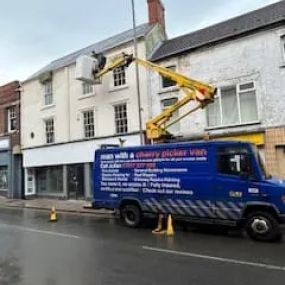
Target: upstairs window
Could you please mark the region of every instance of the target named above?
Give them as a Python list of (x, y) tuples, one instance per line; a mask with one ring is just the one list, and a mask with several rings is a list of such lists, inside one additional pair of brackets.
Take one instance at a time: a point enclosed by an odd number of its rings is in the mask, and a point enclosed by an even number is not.
[(93, 85), (85, 82), (83, 82), (82, 85), (82, 91), (83, 95), (92, 94), (93, 92)]
[[(168, 108), (172, 106), (177, 103), (178, 99), (176, 98), (168, 98), (161, 101), (162, 112), (163, 110), (164, 112)], [(170, 133), (174, 133), (179, 131), (179, 122), (178, 122), (174, 124), (167, 129)], [(166, 123), (166, 125), (170, 124), (179, 117), (179, 112), (177, 111), (175, 111), (172, 115), (171, 119)]]
[(117, 134), (123, 134), (128, 132), (128, 127), (127, 108), (127, 104), (120, 104), (114, 106), (115, 120), (116, 135)]
[(280, 37), (281, 41), (281, 51), (282, 61), (285, 62), (285, 35), (284, 35)]
[(83, 111), (84, 128), (84, 134), (85, 138), (91, 138), (95, 136), (94, 118), (94, 112), (93, 110)]
[[(161, 76), (162, 84), (162, 88), (166, 88), (174, 86), (176, 86), (176, 82), (168, 78)], [(168, 66), (167, 68), (173, 71), (177, 70), (176, 69), (176, 66)]]
[(55, 139), (54, 138), (54, 119), (52, 118), (50, 119), (45, 120), (45, 127), (46, 143), (49, 144), (54, 143)]
[(44, 105), (49, 105), (53, 104), (53, 100), (52, 85), (52, 81), (47, 81), (43, 83), (43, 89), (44, 101)]
[(8, 132), (12, 132), (16, 130), (16, 106), (12, 106), (7, 109), (7, 130)]
[(116, 87), (125, 85), (126, 83), (126, 74), (125, 67), (122, 66), (122, 67), (115, 68), (113, 71), (114, 86)]
[(258, 120), (258, 113), (256, 97), (256, 92), (254, 82), (247, 83), (225, 87), (220, 88), (217, 93), (214, 103), (210, 104), (207, 108), (207, 121), (209, 127), (215, 127), (224, 126), (239, 125), (251, 123), (256, 123)]

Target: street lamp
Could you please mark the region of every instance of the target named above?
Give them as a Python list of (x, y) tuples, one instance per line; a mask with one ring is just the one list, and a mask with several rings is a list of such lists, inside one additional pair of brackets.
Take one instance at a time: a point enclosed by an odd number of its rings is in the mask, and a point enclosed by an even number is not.
[[(137, 98), (138, 104), (138, 108), (139, 124), (140, 144), (143, 145), (144, 143), (144, 137), (142, 123), (142, 119), (141, 110), (142, 112), (141, 105), (141, 101), (140, 86), (139, 81), (140, 83), (139, 74), (139, 69), (137, 61), (136, 63), (135, 61), (136, 79)], [(133, 28), (133, 35), (134, 51), (134, 55), (136, 59), (138, 55), (137, 41), (136, 26), (136, 22), (135, 7), (134, 0), (131, 0), (132, 8)]]

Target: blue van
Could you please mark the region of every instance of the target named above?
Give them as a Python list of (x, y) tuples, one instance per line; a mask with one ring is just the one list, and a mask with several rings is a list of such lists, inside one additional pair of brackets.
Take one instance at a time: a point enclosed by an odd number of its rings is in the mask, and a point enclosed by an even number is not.
[(205, 141), (207, 142), (175, 143), (148, 145), (144, 146), (100, 149), (95, 152), (95, 159), (93, 176), (94, 180), (94, 194), (93, 207), (100, 208), (119, 209), (123, 220), (129, 227), (138, 227), (145, 213), (159, 213), (172, 214), (174, 218), (188, 219), (192, 222), (218, 224), (244, 227), (250, 237), (257, 240), (269, 241), (281, 238), (280, 224), (285, 221), (285, 181), (274, 179), (267, 175), (256, 146), (246, 142), (226, 141)]

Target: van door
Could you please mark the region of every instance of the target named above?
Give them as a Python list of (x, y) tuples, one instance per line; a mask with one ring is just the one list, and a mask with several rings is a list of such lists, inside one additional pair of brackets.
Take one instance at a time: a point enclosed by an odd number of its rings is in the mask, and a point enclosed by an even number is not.
[(171, 168), (171, 172), (168, 173), (164, 172), (169, 178), (177, 180), (177, 187), (173, 187), (174, 190), (172, 194), (161, 195), (160, 198), (166, 211), (173, 214), (190, 217), (197, 219), (212, 219), (216, 217), (213, 211), (215, 200), (213, 182), (214, 182), (213, 167), (213, 152), (206, 144), (200, 145), (188, 145), (184, 150), (187, 155), (180, 160), (174, 162), (170, 162), (164, 169), (164, 171)]
[(247, 194), (249, 186), (249, 178), (251, 175), (253, 169), (251, 163), (248, 148), (238, 145), (232, 145), (234, 146), (217, 147), (216, 151), (217, 155), (216, 167), (215, 192), (215, 209), (214, 209), (217, 219), (230, 220), (238, 220), (241, 216), (244, 204), (244, 199)]

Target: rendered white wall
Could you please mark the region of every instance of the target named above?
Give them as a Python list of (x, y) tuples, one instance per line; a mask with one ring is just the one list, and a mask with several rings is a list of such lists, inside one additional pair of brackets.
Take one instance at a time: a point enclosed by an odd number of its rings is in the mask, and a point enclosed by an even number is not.
[[(206, 114), (205, 110), (199, 111), (180, 121), (180, 132), (176, 134), (187, 135), (201, 135), (206, 130), (212, 133), (225, 133), (230, 131), (251, 130), (262, 127), (285, 125), (285, 114), (284, 110), (285, 106), (284, 96), (285, 76), (284, 58), (281, 50), (280, 36), (285, 34), (285, 29), (278, 28), (273, 30), (264, 31), (215, 46), (195, 51), (183, 56), (176, 56), (158, 63), (167, 66), (175, 64), (179, 72), (193, 78), (213, 84), (219, 87), (246, 82), (254, 80), (256, 84), (256, 90), (260, 120), (260, 124), (253, 126), (245, 126), (226, 128), (219, 130), (207, 130)], [(151, 75), (150, 81), (151, 103), (152, 108), (151, 113), (155, 116), (161, 109), (161, 100), (182, 95), (172, 87), (168, 93), (161, 89), (161, 81), (158, 75)], [(189, 107), (181, 109), (180, 114), (182, 114)]]

